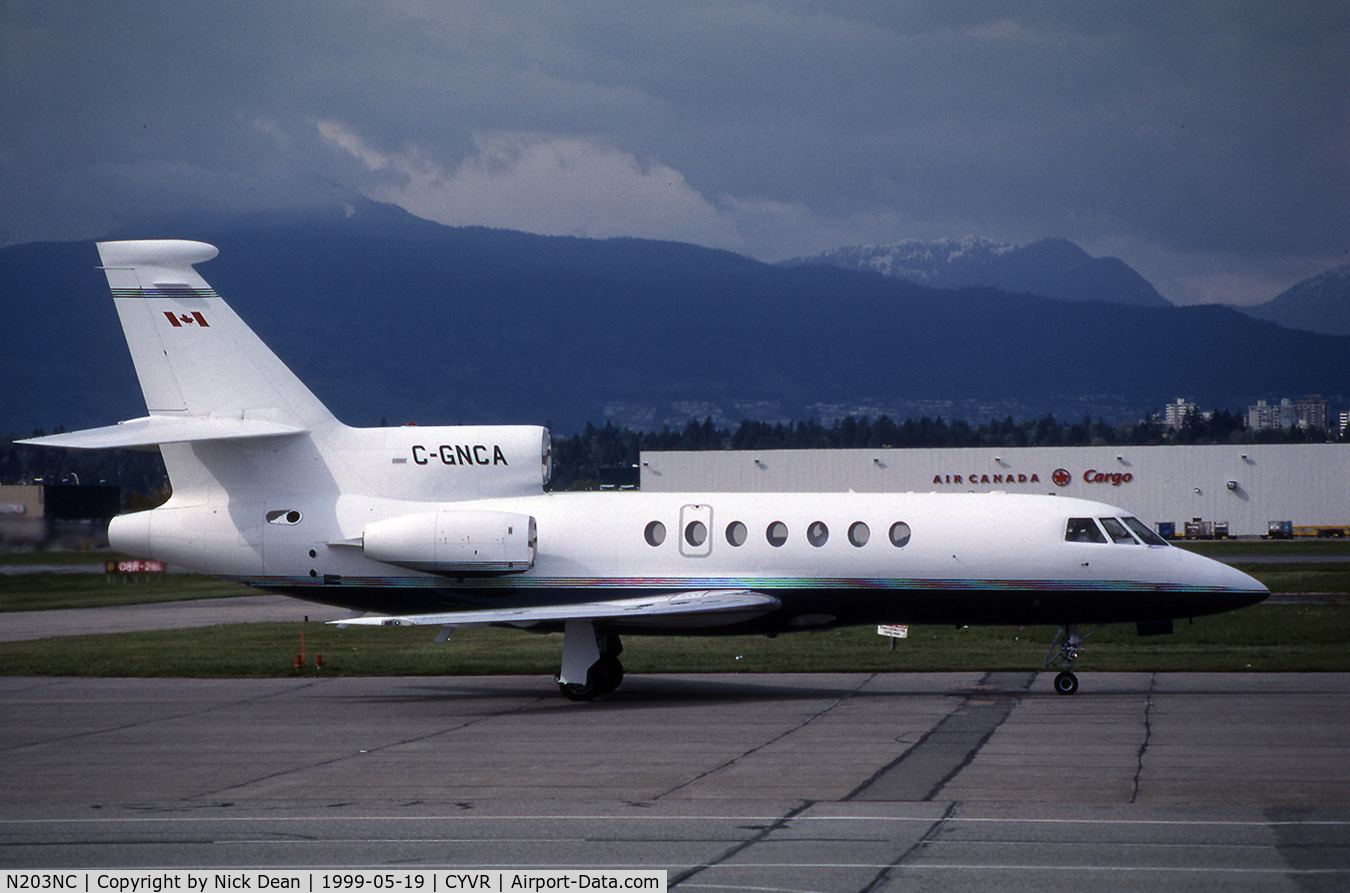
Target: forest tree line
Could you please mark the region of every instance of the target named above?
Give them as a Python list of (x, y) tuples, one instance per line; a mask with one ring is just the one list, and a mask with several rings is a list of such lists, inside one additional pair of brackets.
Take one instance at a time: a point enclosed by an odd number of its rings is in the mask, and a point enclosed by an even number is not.
[[(1018, 422), (1011, 417), (980, 424), (926, 417), (897, 422), (887, 417), (846, 417), (827, 424), (818, 421), (790, 422), (743, 421), (735, 428), (717, 426), (711, 419), (691, 420), (681, 428), (664, 427), (658, 431), (635, 430), (608, 423), (600, 428), (588, 423), (578, 434), (553, 437), (553, 490), (596, 489), (604, 477), (636, 468), (641, 451), (709, 450), (939, 448), (1254, 443), (1324, 443), (1338, 438), (1324, 430), (1295, 428), (1249, 431), (1244, 414), (1223, 410), (1206, 415), (1191, 413), (1178, 429), (1168, 429), (1158, 418), (1114, 426), (1088, 417), (1074, 423), (1050, 417)], [(160, 503), (169, 496), (168, 481), (159, 451), (111, 450), (83, 451), (45, 448), (17, 444), (9, 437), (0, 441), (0, 484), (115, 484), (122, 488), (127, 509), (137, 509)]]
[(689, 421), (683, 428), (646, 432), (607, 424), (601, 428), (588, 424), (582, 432), (568, 437), (554, 436), (554, 475), (549, 490), (594, 489), (610, 470), (636, 467), (641, 451), (706, 450), (946, 448), (1085, 446), (1253, 443), (1323, 443), (1336, 439), (1321, 429), (1248, 430), (1244, 414), (1222, 410), (1209, 414), (1189, 413), (1180, 428), (1170, 429), (1156, 418), (1116, 426), (1086, 417), (1078, 422), (1060, 421), (1049, 415), (1033, 421), (1015, 421), (1011, 416), (981, 424), (924, 417), (897, 422), (887, 417), (845, 417), (827, 425), (818, 421), (775, 423), (744, 420), (734, 429), (718, 426), (710, 419)]

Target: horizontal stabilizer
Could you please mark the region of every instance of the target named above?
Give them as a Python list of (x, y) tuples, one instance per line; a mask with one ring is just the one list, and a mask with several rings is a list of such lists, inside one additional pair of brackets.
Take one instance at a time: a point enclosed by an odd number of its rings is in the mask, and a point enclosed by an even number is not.
[(418, 625), (457, 626), (475, 624), (525, 624), (574, 620), (640, 620), (650, 618), (698, 615), (735, 614), (723, 621), (729, 623), (766, 613), (780, 606), (779, 600), (771, 596), (747, 590), (707, 590), (670, 593), (623, 599), (517, 608), (489, 608), (437, 613), (394, 616), (369, 615), (359, 618), (332, 622), (347, 625)]
[(21, 440), (17, 443), (81, 449), (97, 449), (153, 446), (164, 444), (204, 441), (235, 440), (296, 435), (307, 433), (307, 429), (293, 425), (255, 419), (191, 416), (179, 417), (156, 415), (122, 422), (116, 425)]

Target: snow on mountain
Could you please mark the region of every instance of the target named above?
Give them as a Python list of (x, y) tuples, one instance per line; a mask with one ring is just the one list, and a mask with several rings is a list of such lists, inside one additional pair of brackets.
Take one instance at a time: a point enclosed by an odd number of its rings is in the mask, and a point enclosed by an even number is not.
[(784, 263), (790, 267), (807, 263), (824, 263), (845, 268), (871, 270), (882, 274), (929, 285), (953, 268), (986, 265), (990, 259), (1016, 250), (1016, 246), (977, 237), (968, 237), (958, 240), (948, 239), (932, 241), (906, 240), (889, 245), (847, 246), (810, 258), (801, 258)]
[(1254, 306), (1238, 308), (1249, 315), (1287, 327), (1329, 335), (1350, 335), (1350, 263), (1333, 268), (1297, 283), (1268, 302)]
[(846, 246), (817, 255), (784, 261), (783, 267), (822, 264), (848, 269), (869, 271), (937, 288), (993, 287), (1012, 292), (1037, 294), (1062, 300), (1106, 302), (1142, 306), (1166, 307), (1171, 305), (1140, 275), (1117, 258), (1095, 258), (1073, 243), (1063, 239), (1045, 239), (1022, 247), (977, 237), (931, 241), (907, 240), (888, 245)]

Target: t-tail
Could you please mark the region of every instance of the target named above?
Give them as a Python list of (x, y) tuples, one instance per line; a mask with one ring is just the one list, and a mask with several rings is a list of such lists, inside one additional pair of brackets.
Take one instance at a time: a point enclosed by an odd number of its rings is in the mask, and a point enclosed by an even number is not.
[[(210, 572), (254, 577), (263, 570), (260, 525), (305, 513), (328, 517), (330, 530), (347, 527), (338, 507), (341, 497), (356, 495), (392, 500), (445, 501), (540, 492), (550, 473), (550, 439), (546, 429), (534, 426), (352, 428), (342, 424), (234, 312), (193, 267), (218, 255), (216, 247), (189, 240), (99, 242), (98, 249), (147, 406), (147, 416), (109, 426), (31, 439), (25, 443), (82, 449), (160, 447), (174, 495), (161, 509), (115, 518), (108, 535), (114, 548), (139, 556), (160, 558)], [(236, 560), (204, 568), (202, 554), (233, 554)]]
[(218, 249), (203, 242), (156, 240), (98, 243), (98, 250), (147, 406), (148, 416), (113, 426), (35, 439), (44, 445), (86, 448), (130, 447), (217, 440), (234, 440), (302, 434), (335, 424), (335, 419), (315, 396), (240, 319), (192, 267), (215, 257)]

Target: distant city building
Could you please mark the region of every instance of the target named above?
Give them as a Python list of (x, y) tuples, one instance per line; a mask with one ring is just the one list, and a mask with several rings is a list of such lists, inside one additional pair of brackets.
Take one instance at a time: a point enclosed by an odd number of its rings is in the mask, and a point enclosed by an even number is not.
[(1254, 430), (1267, 429), (1283, 429), (1293, 427), (1304, 429), (1328, 429), (1329, 409), (1328, 402), (1315, 397), (1308, 397), (1295, 401), (1285, 398), (1275, 406), (1262, 401), (1248, 408), (1247, 427)]
[(1163, 420), (1166, 427), (1172, 430), (1181, 429), (1189, 412), (1194, 413), (1199, 417), (1203, 417), (1196, 404), (1191, 403), (1180, 397), (1174, 402), (1165, 406), (1163, 412)]
[(1343, 438), (1350, 434), (1350, 412), (1341, 412), (1339, 416), (1339, 432), (1341, 437)]

